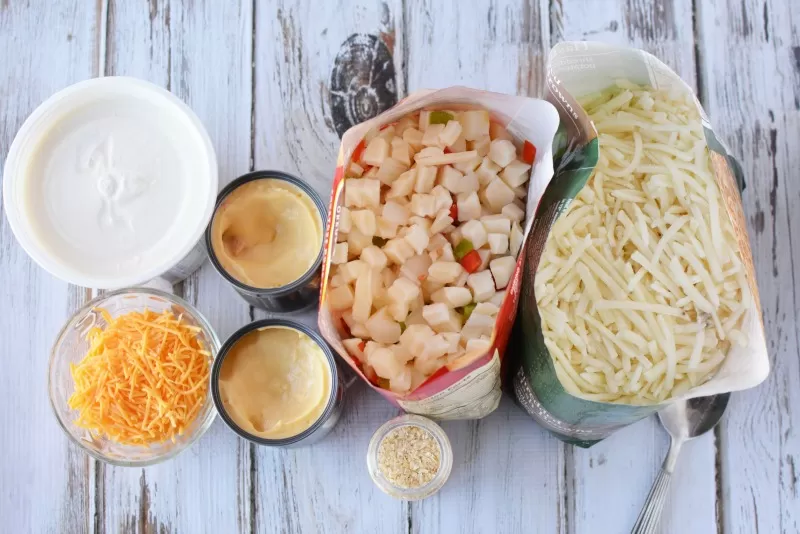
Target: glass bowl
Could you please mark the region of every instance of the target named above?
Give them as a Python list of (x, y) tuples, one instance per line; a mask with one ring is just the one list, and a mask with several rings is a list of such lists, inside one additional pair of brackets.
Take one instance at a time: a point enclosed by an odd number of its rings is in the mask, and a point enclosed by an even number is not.
[(170, 309), (177, 316), (181, 315), (188, 324), (199, 327), (198, 335), (201, 342), (211, 354), (212, 360), (209, 364), (209, 371), (220, 348), (220, 341), (205, 318), (191, 305), (179, 297), (161, 291), (144, 288), (130, 288), (106, 293), (90, 301), (71, 317), (59, 333), (52, 350), (48, 374), (49, 397), (57, 420), (69, 438), (90, 455), (107, 463), (123, 466), (142, 466), (151, 465), (173, 457), (187, 448), (202, 436), (210, 426), (217, 414), (212, 398), (210, 385), (202, 408), (194, 421), (183, 435), (176, 436), (176, 442), (168, 441), (148, 446), (122, 445), (103, 437), (92, 436), (89, 431), (75, 425), (78, 413), (69, 407), (68, 401), (75, 389), (69, 366), (82, 360), (89, 348), (86, 335), (90, 327), (107, 325), (98, 309), (103, 308), (113, 317), (136, 311), (150, 310), (157, 313)]
[[(385, 493), (396, 498), (409, 501), (423, 499), (431, 496), (438, 492), (448, 479), (452, 469), (453, 455), (451, 444), (443, 429), (435, 422), (425, 417), (411, 414), (404, 414), (386, 422), (375, 432), (370, 441), (367, 454), (367, 464), (369, 473), (374, 483)], [(394, 430), (403, 426), (417, 426), (430, 433), (438, 444), (440, 452), (440, 468), (428, 483), (418, 487), (406, 488), (396, 485), (383, 475), (378, 463), (378, 450), (383, 439)]]

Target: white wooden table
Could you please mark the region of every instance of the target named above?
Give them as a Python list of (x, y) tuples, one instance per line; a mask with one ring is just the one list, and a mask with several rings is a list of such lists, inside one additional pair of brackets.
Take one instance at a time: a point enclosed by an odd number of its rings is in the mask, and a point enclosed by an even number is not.
[[(34, 107), (57, 89), (92, 76), (131, 75), (163, 85), (188, 103), (203, 120), (215, 144), (223, 183), (253, 168), (281, 169), (305, 177), (327, 198), (340, 129), (348, 120), (336, 107), (342, 78), (330, 74), (341, 45), (355, 32), (372, 45), (355, 58), (366, 84), (380, 74), (393, 82), (373, 99), (360, 100), (362, 111), (420, 88), (462, 84), (510, 93), (539, 95), (547, 50), (559, 40), (591, 39), (636, 45), (656, 54), (696, 87), (715, 124), (741, 158), (748, 182), (744, 200), (758, 273), (773, 372), (761, 387), (735, 396), (720, 428), (685, 448), (664, 517), (664, 532), (679, 534), (800, 532), (800, 360), (798, 353), (800, 230), (800, 3), (795, 0), (498, 0), (473, 2), (450, 0), (285, 0), (220, 1), (134, 0), (0, 0), (0, 159), (4, 160), (15, 132)], [(397, 502), (378, 491), (368, 478), (364, 458), (370, 434), (397, 410), (361, 384), (351, 390), (346, 413), (331, 436), (309, 449), (280, 451), (257, 447), (235, 436), (219, 419), (199, 443), (174, 460), (146, 469), (115, 468), (96, 462), (67, 441), (51, 412), (45, 384), (50, 344), (68, 314), (92, 296), (93, 290), (66, 285), (41, 270), (21, 251), (4, 217), (0, 221), (0, 352), (5, 364), (0, 376), (0, 531), (17, 533), (72, 532), (491, 533), (617, 533), (629, 531), (667, 448), (667, 439), (654, 418), (640, 422), (587, 451), (562, 444), (544, 432), (507, 399), (488, 419), (445, 423), (456, 457), (450, 481), (438, 495), (420, 503)], [(248, 308), (207, 264), (175, 290), (200, 307), (223, 338), (261, 313)], [(385, 64), (363, 70), (376, 52), (390, 58)]]

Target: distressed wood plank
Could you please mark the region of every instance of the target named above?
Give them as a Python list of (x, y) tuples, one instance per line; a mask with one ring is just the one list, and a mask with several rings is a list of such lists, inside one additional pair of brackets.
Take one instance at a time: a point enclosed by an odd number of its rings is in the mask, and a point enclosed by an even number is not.
[[(609, 532), (621, 532), (632, 527), (668, 448), (668, 436), (653, 417), (620, 432), (589, 450), (573, 449), (569, 484), (571, 488), (570, 507), (574, 515), (574, 533), (593, 532), (601, 525)], [(647, 2), (639, 0), (604, 0), (600, 2), (564, 2), (563, 9), (554, 12), (556, 40), (595, 40), (642, 48), (659, 57), (691, 85), (696, 85), (692, 16), (692, 3), (688, 0)], [(713, 433), (687, 444), (682, 453), (673, 480), (669, 498), (663, 514), (662, 532), (680, 534), (713, 532), (717, 529), (715, 470), (715, 446)]]
[(747, 184), (743, 200), (748, 222), (760, 291), (767, 339), (773, 365), (770, 377), (758, 388), (732, 396), (731, 406), (719, 432), (722, 445), (721, 465), (722, 509), (725, 533), (800, 532), (800, 498), (797, 487), (800, 447), (800, 372), (798, 330), (800, 307), (797, 291), (797, 267), (800, 263), (800, 218), (797, 211), (800, 199), (800, 185), (796, 178), (800, 157), (797, 148), (797, 133), (800, 127), (800, 6), (796, 2), (732, 1), (718, 0), (701, 4), (697, 14), (701, 63), (709, 113), (716, 128), (728, 140), (743, 165)]
[[(90, 531), (94, 524), (95, 500), (94, 486), (95, 462), (67, 439), (60, 428), (49, 404), (47, 389), (47, 373), (51, 344), (66, 318), (85, 301), (86, 293), (51, 276), (30, 260), (14, 238), (6, 219), (3, 215), (0, 219), (0, 270), (3, 274), (0, 295), (4, 310), (0, 314), (0, 352), (9, 366), (0, 378), (0, 387), (4, 408), (0, 414), (0, 445), (4, 452), (0, 467), (0, 477), (4, 482), (4, 489), (0, 495), (0, 511), (5, 529), (11, 532), (39, 532)], [(0, 161), (5, 161), (12, 139), (24, 120), (34, 108), (56, 91), (72, 83), (91, 77), (98, 69), (99, 10), (83, 9), (79, 2), (64, 0), (32, 5), (6, 1), (0, 2), (0, 98), (4, 103), (0, 111)]]
[[(252, 12), (250, 4), (210, 2), (181, 3), (171, 2), (131, 2), (111, 0), (109, 7), (108, 42), (105, 69), (109, 74), (138, 76), (168, 88), (187, 103), (198, 115), (208, 130), (217, 153), (221, 186), (250, 168)], [(104, 528), (110, 532), (137, 530), (141, 532), (222, 532), (249, 531), (251, 527), (251, 445), (231, 432), (218, 419), (205, 436), (180, 456), (163, 464), (143, 469), (105, 467), (104, 484), (106, 502)], [(205, 314), (222, 340), (249, 320), (248, 307), (207, 263), (178, 289)]]
[[(256, 5), (255, 94), (255, 168), (278, 169), (293, 173), (312, 184), (327, 204), (339, 145), (339, 132), (396, 102), (398, 77), (394, 70), (399, 58), (392, 56), (398, 14), (402, 14), (399, 3), (349, 2), (337, 5), (310, 1), (293, 2), (274, 0)], [(372, 532), (398, 533), (407, 531), (406, 505), (387, 496), (375, 487), (367, 473), (365, 457), (370, 436), (383, 422), (398, 414), (398, 410), (359, 382), (347, 391), (345, 410), (336, 428), (323, 441), (302, 449), (275, 450), (257, 446), (254, 499), (256, 503), (255, 531), (283, 533)], [(316, 328), (315, 312), (292, 317)], [(269, 316), (265, 312), (255, 311), (257, 317)]]
[[(549, 532), (566, 533), (568, 521), (564, 498), (565, 446), (545, 433), (508, 400), (504, 399), (497, 411), (483, 420), (447, 422), (443, 425), (451, 440), (454, 451), (454, 464), (450, 482), (433, 498), (411, 504), (412, 532)], [(505, 0), (467, 8), (462, 2), (407, 1), (405, 13), (405, 32), (409, 91), (430, 87), (445, 87), (459, 84), (513, 94), (540, 94), (543, 83), (544, 65), (549, 44), (548, 2)]]

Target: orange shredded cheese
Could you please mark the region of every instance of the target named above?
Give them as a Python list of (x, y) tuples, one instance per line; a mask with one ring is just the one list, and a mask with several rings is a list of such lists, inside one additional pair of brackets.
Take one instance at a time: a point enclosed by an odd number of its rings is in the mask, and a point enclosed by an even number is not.
[(158, 314), (152, 311), (131, 312), (113, 319), (107, 311), (100, 309), (107, 324), (104, 328), (94, 327), (86, 335), (91, 347), (80, 363), (70, 365), (75, 391), (69, 400), (69, 407), (80, 412), (75, 425), (87, 430), (94, 436), (105, 437), (123, 445), (147, 445), (172, 440), (184, 433), (200, 412), (206, 400), (211, 355), (198, 338), (199, 327), (189, 325), (168, 310)]

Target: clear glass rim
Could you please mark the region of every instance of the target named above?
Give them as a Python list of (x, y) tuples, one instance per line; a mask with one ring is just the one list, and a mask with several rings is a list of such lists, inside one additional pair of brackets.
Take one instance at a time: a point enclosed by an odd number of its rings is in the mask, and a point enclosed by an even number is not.
[[(452, 469), (453, 457), (452, 449), (449, 439), (443, 429), (434, 421), (422, 416), (411, 414), (405, 414), (387, 421), (374, 433), (370, 441), (367, 454), (367, 463), (370, 476), (375, 484), (385, 493), (396, 498), (410, 501), (423, 499), (433, 495), (440, 490), (448, 479)], [(397, 428), (404, 426), (417, 426), (431, 433), (438, 444), (440, 449), (440, 467), (433, 479), (423, 486), (412, 488), (404, 488), (394, 485), (382, 474), (378, 465), (378, 449), (380, 444), (389, 433)]]
[(183, 444), (155, 457), (144, 460), (132, 460), (108, 457), (88, 447), (71, 432), (59, 414), (53, 392), (53, 372), (57, 356), (57, 350), (68, 331), (75, 326), (77, 320), (84, 316), (100, 303), (112, 297), (131, 295), (141, 295), (158, 297), (185, 308), (196, 322), (201, 326), (204, 333), (209, 339), (211, 344), (210, 350), (212, 357), (211, 366), (216, 358), (220, 347), (220, 341), (216, 333), (204, 316), (194, 306), (183, 299), (173, 294), (150, 288), (136, 287), (134, 288), (125, 288), (105, 293), (94, 298), (73, 313), (58, 333), (52, 347), (48, 369), (48, 392), (51, 408), (59, 425), (70, 441), (94, 458), (112, 465), (127, 467), (142, 467), (156, 464), (173, 458), (190, 447), (205, 434), (215, 420), (217, 413), (211, 394), (211, 389), (209, 384), (205, 406), (211, 405), (205, 418)]

